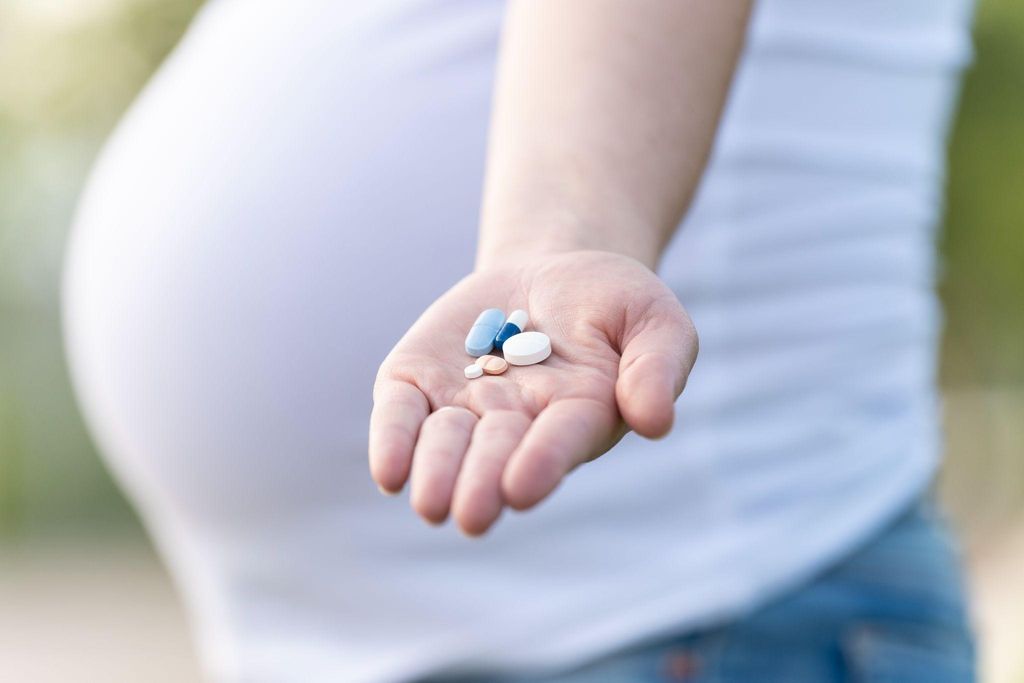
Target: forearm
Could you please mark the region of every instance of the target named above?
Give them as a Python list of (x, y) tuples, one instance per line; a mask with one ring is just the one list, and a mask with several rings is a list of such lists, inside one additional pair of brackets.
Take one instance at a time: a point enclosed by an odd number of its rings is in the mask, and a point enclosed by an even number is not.
[(538, 252), (595, 249), (627, 254), (653, 268), (685, 211), (707, 159), (746, 26), (749, 0), (513, 0), (506, 15), (492, 118), (477, 267), (509, 263)]

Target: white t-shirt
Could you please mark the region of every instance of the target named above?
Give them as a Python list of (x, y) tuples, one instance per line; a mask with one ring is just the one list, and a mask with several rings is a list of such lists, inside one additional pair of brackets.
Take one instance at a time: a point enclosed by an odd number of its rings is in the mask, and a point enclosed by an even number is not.
[(761, 0), (712, 157), (693, 208), (665, 258), (662, 274), (692, 315), (701, 337), (701, 356), (678, 408), (677, 430), (659, 443), (628, 437), (608, 455), (577, 470), (539, 510), (506, 514), (492, 534), (476, 541), (422, 524), (403, 501), (381, 497), (367, 476), (366, 437), (372, 380), (381, 359), (426, 306), (472, 267), (494, 61), (503, 6), (500, 2), (221, 0), (210, 3), (124, 121), (99, 162), (83, 200), (67, 259), (66, 314), (70, 360), (86, 416), (117, 475), (139, 507), (189, 604), (208, 666), (218, 680), (386, 683), (440, 671), (560, 667), (651, 637), (741, 615), (840, 557), (925, 490), (939, 458), (935, 357), (938, 328), (933, 237), (941, 206), (945, 138), (961, 69), (970, 57), (968, 0)]

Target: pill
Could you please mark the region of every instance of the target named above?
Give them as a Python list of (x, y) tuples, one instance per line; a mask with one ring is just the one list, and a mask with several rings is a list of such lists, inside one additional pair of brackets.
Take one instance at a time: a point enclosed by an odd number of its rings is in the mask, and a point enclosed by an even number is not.
[(467, 379), (474, 379), (482, 376), (484, 371), (482, 367), (475, 363), (468, 366), (464, 369), (464, 374)]
[(503, 344), (503, 352), (505, 360), (510, 364), (520, 366), (536, 364), (549, 357), (552, 351), (550, 341), (547, 335), (536, 331), (520, 333), (511, 337)]
[(489, 375), (499, 375), (506, 371), (508, 367), (508, 362), (504, 359), (500, 357), (490, 355), (486, 355), (476, 359), (475, 364), (482, 368), (483, 372)]
[(494, 344), (496, 348), (502, 349), (504, 342), (513, 336), (521, 333), (526, 326), (529, 320), (527, 312), (523, 310), (516, 310), (511, 313), (503, 326), (496, 336)]
[(467, 335), (465, 343), (465, 350), (469, 355), (477, 357), (485, 355), (493, 349), (494, 339), (505, 321), (504, 312), (499, 309), (487, 309), (480, 314)]

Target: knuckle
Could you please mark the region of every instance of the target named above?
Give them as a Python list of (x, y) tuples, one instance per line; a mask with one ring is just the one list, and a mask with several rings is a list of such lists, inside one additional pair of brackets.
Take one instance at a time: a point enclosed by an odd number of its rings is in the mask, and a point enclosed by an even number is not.
[(432, 427), (453, 428), (464, 430), (472, 429), (478, 419), (474, 413), (465, 407), (455, 406), (444, 406), (429, 415), (426, 420)]

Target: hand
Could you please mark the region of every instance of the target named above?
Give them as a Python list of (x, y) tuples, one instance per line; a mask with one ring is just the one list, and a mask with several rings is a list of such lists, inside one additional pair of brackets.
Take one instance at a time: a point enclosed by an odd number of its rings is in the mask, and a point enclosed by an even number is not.
[[(521, 511), (542, 501), (574, 467), (606, 453), (629, 429), (655, 439), (671, 430), (675, 403), (697, 356), (697, 337), (691, 322), (672, 291), (648, 268), (628, 257), (605, 252), (585, 251), (541, 256), (527, 264), (479, 271), (460, 281), (426, 311), (381, 364), (374, 390), (374, 407), (370, 423), (369, 453), (371, 474), (383, 492), (397, 493), (411, 475), (411, 504), (418, 514), (431, 523), (442, 523), (451, 511), (461, 529), (469, 535), (481, 535), (495, 522), (506, 505)], [(464, 352), (464, 337), (480, 311), (491, 307), (528, 310), (531, 328), (550, 336), (553, 354), (540, 365), (511, 367), (503, 375), (467, 380), (462, 369), (474, 360)]]

